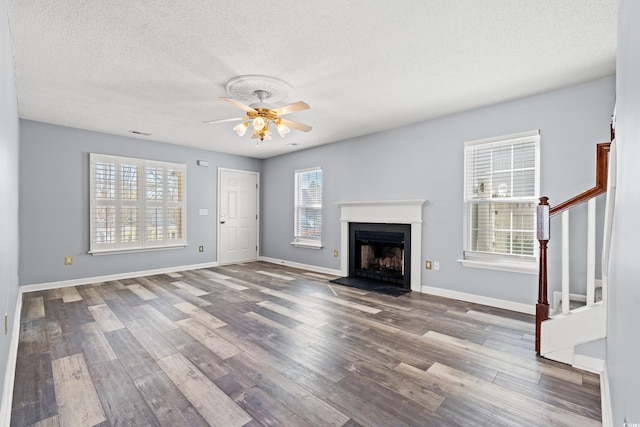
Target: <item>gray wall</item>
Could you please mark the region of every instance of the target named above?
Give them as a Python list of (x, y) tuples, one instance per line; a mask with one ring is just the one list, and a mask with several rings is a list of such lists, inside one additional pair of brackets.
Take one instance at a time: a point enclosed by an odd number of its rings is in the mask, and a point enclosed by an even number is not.
[[(217, 167), (256, 171), (260, 172), (261, 162), (257, 160), (186, 147), (75, 129), (26, 120), (20, 120), (20, 285), (34, 284), (211, 262), (217, 261), (216, 246), (216, 215)], [(187, 234), (188, 248), (164, 250), (94, 256), (87, 253), (89, 249), (89, 152), (183, 163), (187, 164)], [(73, 266), (64, 266), (65, 255), (73, 255)], [(208, 167), (196, 166), (197, 159), (210, 161)], [(199, 208), (208, 208), (209, 216), (198, 216)], [(204, 245), (204, 253), (198, 252), (198, 245)]]
[[(0, 403), (7, 397), (3, 395), (6, 370), (11, 342), (11, 331), (15, 322), (15, 312), (18, 290), (18, 251), (19, 247), (18, 230), (18, 207), (16, 202), (18, 197), (18, 173), (19, 133), (16, 91), (12, 49), (5, 1), (0, 1), (0, 198), (2, 205), (0, 212), (0, 224), (2, 224), (2, 233), (0, 239)], [(9, 334), (5, 335), (4, 330), (4, 315), (8, 313), (9, 325)], [(4, 415), (0, 412), (0, 424)]]
[[(423, 212), (423, 259), (440, 261), (440, 271), (424, 271), (422, 285), (430, 286), (534, 305), (537, 297), (537, 276), (463, 267), (457, 260), (462, 257), (463, 225), (463, 146), (465, 141), (537, 129), (541, 129), (541, 193), (551, 198), (551, 203), (558, 203), (594, 186), (595, 144), (609, 140), (609, 124), (614, 102), (614, 75), (595, 81), (561, 90), (458, 114), (265, 160), (263, 164), (261, 254), (268, 257), (333, 269), (340, 269), (339, 258), (333, 258), (333, 251), (340, 248), (340, 227), (338, 202), (410, 199), (427, 199)], [(321, 165), (324, 179), (323, 236), (324, 249), (318, 250), (292, 247), (293, 215), (293, 170)], [(558, 237), (550, 243), (551, 251), (560, 252)], [(551, 275), (558, 275), (558, 262), (551, 262)], [(577, 214), (574, 226), (578, 227), (587, 215)], [(576, 280), (584, 283), (584, 269), (575, 273)], [(584, 248), (584, 243), (578, 242), (575, 248)], [(552, 281), (551, 288), (560, 286)]]
[(638, 244), (640, 240), (640, 165), (640, 77), (640, 8), (640, 3), (635, 0), (618, 0), (617, 91), (617, 124), (616, 128), (617, 154), (617, 188), (613, 224), (609, 272), (609, 300), (606, 368), (609, 374), (614, 426), (622, 426), (623, 422), (640, 423), (640, 338), (638, 328), (640, 321), (640, 268)]

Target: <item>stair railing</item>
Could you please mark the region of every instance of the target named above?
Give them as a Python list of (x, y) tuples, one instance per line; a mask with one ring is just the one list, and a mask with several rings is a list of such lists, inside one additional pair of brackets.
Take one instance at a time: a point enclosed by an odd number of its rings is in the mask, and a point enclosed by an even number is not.
[(610, 142), (598, 144), (596, 148), (596, 186), (570, 199), (555, 206), (551, 207), (546, 196), (540, 197), (537, 212), (537, 237), (540, 246), (539, 261), (538, 296), (536, 307), (536, 327), (535, 350), (540, 355), (541, 323), (549, 318), (547, 256), (547, 249), (550, 236), (550, 218), (558, 214), (562, 214), (562, 312), (566, 314), (569, 310), (570, 293), (569, 286), (569, 209), (588, 201), (587, 246), (587, 305), (593, 305), (595, 298), (595, 198), (607, 191), (607, 173)]

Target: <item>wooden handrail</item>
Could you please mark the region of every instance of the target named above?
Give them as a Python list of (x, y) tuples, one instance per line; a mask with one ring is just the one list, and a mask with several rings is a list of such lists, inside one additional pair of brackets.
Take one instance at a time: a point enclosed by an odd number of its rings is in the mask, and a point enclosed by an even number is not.
[[(538, 354), (540, 354), (541, 323), (549, 318), (549, 307), (547, 293), (547, 247), (550, 235), (550, 217), (576, 206), (606, 192), (607, 188), (608, 162), (608, 158), (611, 142), (597, 144), (596, 151), (596, 186), (572, 198), (551, 208), (548, 203), (548, 197), (541, 197), (538, 207), (537, 220), (537, 238), (540, 244), (538, 292), (538, 299), (536, 307), (536, 326), (535, 349)], [(614, 136), (613, 128), (611, 128), (611, 135)]]
[(553, 216), (581, 203), (588, 201), (590, 199), (606, 192), (607, 185), (608, 156), (610, 148), (610, 142), (597, 144), (596, 153), (596, 185), (592, 188), (568, 200), (550, 208), (550, 216)]

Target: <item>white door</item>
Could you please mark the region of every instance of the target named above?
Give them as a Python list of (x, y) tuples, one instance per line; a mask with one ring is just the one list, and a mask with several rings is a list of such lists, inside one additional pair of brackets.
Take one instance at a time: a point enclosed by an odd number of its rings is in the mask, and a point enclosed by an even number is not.
[(219, 264), (225, 264), (257, 260), (257, 246), (258, 224), (257, 208), (258, 204), (258, 173), (245, 171), (223, 169), (219, 169), (218, 237), (219, 236), (218, 260)]

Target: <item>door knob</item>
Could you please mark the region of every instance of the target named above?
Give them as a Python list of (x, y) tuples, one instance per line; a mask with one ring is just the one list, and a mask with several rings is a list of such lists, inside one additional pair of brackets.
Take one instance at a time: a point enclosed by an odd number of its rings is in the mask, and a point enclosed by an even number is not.
[(220, 221), (220, 224), (225, 224), (225, 221)]

